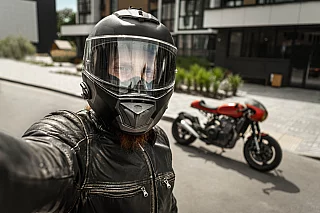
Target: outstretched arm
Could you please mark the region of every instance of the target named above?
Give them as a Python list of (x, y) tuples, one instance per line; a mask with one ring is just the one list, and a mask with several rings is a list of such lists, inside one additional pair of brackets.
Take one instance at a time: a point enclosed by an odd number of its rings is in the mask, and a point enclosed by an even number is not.
[(40, 211), (53, 211), (66, 208), (69, 204), (61, 202), (61, 198), (67, 194), (71, 197), (76, 198), (76, 188), (73, 182), (75, 172), (73, 164), (74, 162), (74, 155), (70, 148), (66, 145), (61, 144), (61, 148), (49, 143), (29, 141), (25, 141), (11, 137), (0, 132), (0, 206), (1, 212), (14, 213)]
[(70, 115), (63, 112), (55, 114), (51, 114), (32, 126), (25, 134), (23, 139), (17, 139), (0, 132), (0, 211), (8, 213), (35, 212), (68, 212), (72, 208), (79, 197), (79, 164), (72, 147), (83, 137), (79, 122), (70, 120)]

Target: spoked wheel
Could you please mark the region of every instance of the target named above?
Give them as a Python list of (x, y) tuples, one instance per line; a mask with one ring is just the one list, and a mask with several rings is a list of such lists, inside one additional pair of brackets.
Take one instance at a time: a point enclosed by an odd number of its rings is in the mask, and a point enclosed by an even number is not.
[[(177, 117), (173, 122), (172, 127), (172, 134), (174, 138), (179, 144), (184, 145), (188, 145), (195, 141), (196, 137), (189, 132), (185, 129), (183, 127), (181, 123), (182, 118)], [(183, 120), (188, 124), (191, 126), (192, 125), (192, 121), (189, 119), (185, 117)]]
[(258, 152), (258, 151), (253, 138), (248, 139), (244, 146), (244, 155), (247, 162), (251, 167), (259, 171), (265, 172), (268, 171), (275, 169), (280, 163), (282, 158), (282, 151), (280, 146), (276, 140), (270, 136), (266, 135), (267, 136), (262, 136), (260, 141), (259, 144), (260, 148), (260, 152)]

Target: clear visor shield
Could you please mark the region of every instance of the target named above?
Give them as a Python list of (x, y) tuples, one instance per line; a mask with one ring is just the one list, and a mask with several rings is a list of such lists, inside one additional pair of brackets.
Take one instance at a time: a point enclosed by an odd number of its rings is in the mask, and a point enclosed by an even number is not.
[(175, 73), (176, 48), (171, 45), (151, 40), (146, 40), (139, 38), (125, 37), (113, 38), (103, 38), (88, 40), (86, 46), (88, 54), (85, 57), (85, 66), (88, 71), (109, 85), (109, 89), (110, 89), (119, 94), (136, 93), (136, 92), (143, 93), (160, 90), (170, 86), (174, 83)]

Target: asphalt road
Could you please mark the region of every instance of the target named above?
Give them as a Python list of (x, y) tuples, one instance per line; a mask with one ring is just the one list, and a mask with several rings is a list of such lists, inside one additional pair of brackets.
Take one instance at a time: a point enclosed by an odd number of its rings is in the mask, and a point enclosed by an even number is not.
[[(177, 198), (180, 213), (210, 213), (214, 212), (263, 213), (316, 213), (320, 212), (319, 194), (320, 188), (319, 181), (320, 162), (315, 160), (284, 152), (283, 161), (277, 170), (266, 174), (257, 172), (249, 168), (245, 162), (242, 153), (243, 142), (238, 143), (235, 149), (229, 150), (221, 155), (220, 149), (210, 146), (198, 141), (188, 147), (177, 145), (171, 135), (171, 123), (161, 120), (159, 124), (167, 132), (171, 143), (174, 167), (176, 172), (176, 183), (174, 191)], [(67, 109), (76, 111), (85, 107), (85, 102), (79, 99), (56, 93), (0, 81), (0, 130), (17, 137), (21, 136), (30, 125), (52, 111), (60, 109)]]

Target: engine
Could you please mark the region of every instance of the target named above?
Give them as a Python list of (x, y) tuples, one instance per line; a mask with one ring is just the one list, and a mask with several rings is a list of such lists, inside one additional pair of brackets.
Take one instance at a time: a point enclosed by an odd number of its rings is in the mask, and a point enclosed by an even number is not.
[(217, 119), (214, 124), (208, 126), (205, 130), (207, 134), (208, 142), (206, 143), (211, 143), (220, 147), (232, 148), (236, 142), (233, 140), (236, 133), (234, 130), (236, 126), (235, 121), (235, 120), (229, 117), (225, 116), (220, 116), (218, 121)]

